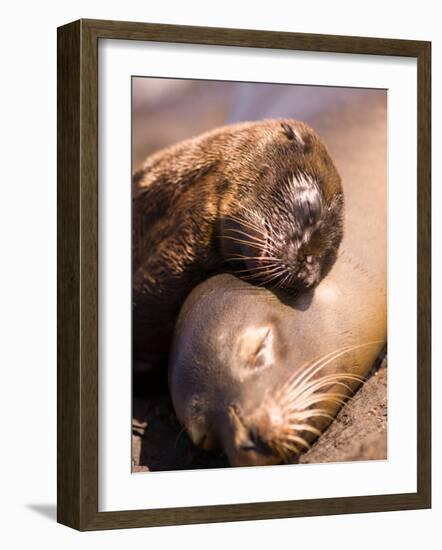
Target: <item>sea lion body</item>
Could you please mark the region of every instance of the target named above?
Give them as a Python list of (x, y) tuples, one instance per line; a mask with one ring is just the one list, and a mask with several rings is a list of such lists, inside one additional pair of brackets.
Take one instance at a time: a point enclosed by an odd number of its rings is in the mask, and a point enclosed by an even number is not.
[[(334, 155), (343, 176), (346, 205), (345, 234), (336, 263), (318, 287), (295, 297), (251, 285), (228, 274), (216, 276), (199, 285), (188, 298), (178, 319), (169, 369), (169, 385), (176, 414), (195, 444), (208, 449), (218, 447), (225, 451), (232, 465), (253, 465), (272, 464), (291, 460), (321, 433), (340, 408), (344, 399), (350, 395), (368, 373), (387, 341), (386, 266), (386, 147), (385, 110), (382, 104), (367, 109), (361, 122), (345, 113), (331, 121), (330, 136), (335, 138), (336, 151)], [(366, 144), (366, 150), (352, 150), (352, 143)]]
[(133, 334), (134, 356), (139, 359), (168, 349), (170, 336), (180, 307), (193, 287), (211, 274), (228, 269), (258, 285), (282, 287), (291, 292), (314, 287), (333, 264), (342, 235), (343, 198), (340, 177), (325, 146), (313, 130), (301, 122), (291, 119), (278, 119), (223, 127), (164, 150), (148, 158), (142, 169), (134, 175), (133, 208)]

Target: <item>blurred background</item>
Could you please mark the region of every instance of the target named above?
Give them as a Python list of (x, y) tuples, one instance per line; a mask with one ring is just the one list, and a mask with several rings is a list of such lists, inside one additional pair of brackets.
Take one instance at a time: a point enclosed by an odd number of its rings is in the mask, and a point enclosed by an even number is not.
[(260, 120), (266, 118), (290, 117), (300, 119), (313, 126), (319, 132), (318, 119), (322, 125), (327, 123), (327, 116), (346, 105), (351, 104), (354, 108), (355, 113), (366, 104), (386, 101), (386, 90), (258, 83), (250, 83), (134, 77), (132, 81), (133, 91), (133, 114), (132, 118), (133, 144), (132, 170), (138, 169), (144, 158), (157, 150), (221, 125), (244, 121)]

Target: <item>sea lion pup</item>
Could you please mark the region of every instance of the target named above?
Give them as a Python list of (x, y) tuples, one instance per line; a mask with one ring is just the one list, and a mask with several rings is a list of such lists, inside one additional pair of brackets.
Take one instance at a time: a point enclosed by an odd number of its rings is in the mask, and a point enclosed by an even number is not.
[(334, 138), (334, 156), (343, 176), (346, 204), (345, 234), (336, 263), (314, 292), (309, 291), (294, 297), (283, 296), (279, 292), (251, 285), (229, 274), (218, 275), (203, 282), (188, 297), (178, 318), (169, 366), (169, 386), (177, 417), (195, 444), (207, 449), (222, 448), (233, 466), (258, 465), (290, 462), (320, 434), (334, 417), (344, 401), (364, 379), (387, 341), (386, 268), (386, 123), (384, 98), (377, 102), (330, 116), (329, 139)]
[(343, 196), (340, 177), (325, 146), (311, 128), (301, 122), (291, 119), (278, 119), (223, 127), (183, 142), (152, 155), (133, 177), (133, 337), (134, 357), (139, 359), (168, 349), (170, 336), (180, 307), (191, 289), (210, 274), (229, 269), (241, 277), (259, 285), (279, 287), (293, 292), (315, 287), (333, 264), (342, 235)]

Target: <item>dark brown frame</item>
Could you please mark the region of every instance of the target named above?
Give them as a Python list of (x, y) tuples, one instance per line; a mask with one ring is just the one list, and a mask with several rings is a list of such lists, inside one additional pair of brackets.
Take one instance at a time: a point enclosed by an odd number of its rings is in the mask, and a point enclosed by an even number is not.
[[(351, 513), (429, 508), (431, 504), (431, 387), (430, 356), (431, 336), (430, 213), (431, 191), (431, 42), (260, 31), (91, 20), (80, 20), (58, 28), (58, 432), (58, 521), (79, 530), (121, 528)], [(291, 501), (108, 512), (98, 512), (98, 385), (97, 381), (98, 349), (97, 308), (98, 304), (97, 183), (98, 129), (97, 122), (98, 100), (98, 40), (102, 38), (312, 51), (414, 57), (418, 67), (418, 200), (418, 367), (417, 390), (418, 423), (417, 493)]]

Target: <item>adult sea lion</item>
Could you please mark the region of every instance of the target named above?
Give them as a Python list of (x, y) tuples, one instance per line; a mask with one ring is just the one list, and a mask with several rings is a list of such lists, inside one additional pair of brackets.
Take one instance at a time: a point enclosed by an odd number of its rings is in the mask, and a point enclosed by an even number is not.
[(223, 127), (178, 144), (151, 156), (134, 176), (133, 207), (133, 350), (135, 359), (151, 359), (154, 352), (166, 352), (169, 348), (169, 341), (179, 309), (191, 289), (210, 274), (228, 269), (258, 285), (280, 287), (293, 292), (315, 287), (333, 264), (342, 236), (343, 197), (340, 177), (325, 146), (313, 130), (301, 122), (291, 119), (278, 119)]
[(178, 319), (169, 368), (169, 385), (176, 414), (194, 443), (207, 449), (219, 447), (225, 451), (231, 464), (236, 466), (272, 464), (290, 461), (319, 435), (336, 414), (343, 402), (363, 380), (387, 341), (386, 271), (386, 130), (385, 99), (381, 95), (377, 102), (365, 104), (365, 111), (348, 110), (329, 117), (328, 139), (334, 143), (333, 154), (343, 178), (346, 201), (345, 234), (337, 260), (331, 271), (316, 289), (291, 298), (279, 292), (253, 286), (229, 274), (215, 276), (198, 286), (187, 299)]

